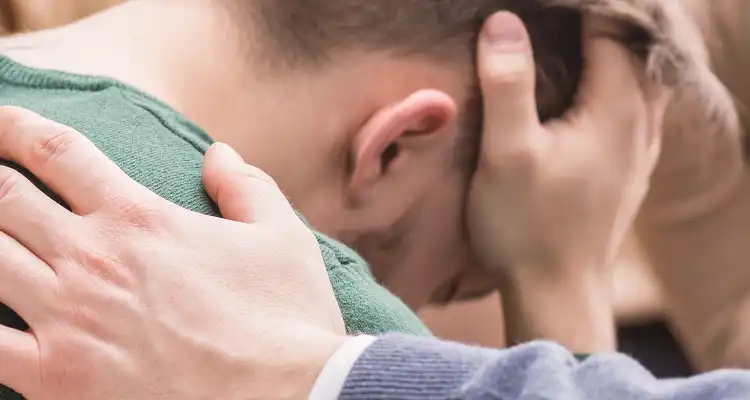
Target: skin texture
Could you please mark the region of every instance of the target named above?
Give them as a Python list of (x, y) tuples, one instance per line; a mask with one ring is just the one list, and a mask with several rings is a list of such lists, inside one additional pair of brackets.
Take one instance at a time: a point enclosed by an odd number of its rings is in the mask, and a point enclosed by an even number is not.
[[(268, 176), (249, 166), (224, 146), (216, 146), (207, 154), (203, 178), (208, 192), (232, 222), (191, 213), (161, 199), (129, 179), (80, 134), (18, 109), (0, 109), (1, 156), (25, 167), (56, 192), (72, 207), (70, 212), (48, 198), (17, 172), (0, 167), (0, 209), (10, 218), (0, 219), (7, 257), (0, 259), (0, 300), (13, 305), (30, 324), (34, 333), (0, 328), (0, 382), (17, 389), (31, 400), (122, 398), (186, 400), (225, 397), (251, 398), (305, 398), (327, 359), (347, 339), (313, 238)], [(576, 216), (578, 242), (569, 236), (561, 240), (543, 240), (538, 252), (528, 251), (515, 255), (530, 260), (541, 254), (570, 254), (590, 260), (612, 252), (628, 225), (609, 232), (612, 240), (594, 239), (613, 219), (631, 219), (653, 165), (653, 147), (660, 135), (651, 122), (659, 120), (665, 106), (643, 100), (660, 85), (643, 79), (643, 69), (630, 62), (628, 52), (607, 38), (587, 37), (586, 55), (592, 61), (577, 117), (543, 127), (535, 117), (533, 58), (522, 22), (510, 13), (499, 13), (489, 19), (480, 42), (479, 72), (487, 107), (534, 118), (486, 118), (483, 135), (524, 145), (509, 151), (482, 151), (484, 163), (471, 187), (522, 169), (573, 171), (580, 165), (575, 153), (592, 163), (605, 152), (615, 182), (589, 178), (558, 182), (536, 179), (533, 191), (517, 190), (512, 194), (487, 188), (492, 196), (470, 202), (479, 210), (524, 195), (529, 197), (517, 211), (526, 216), (539, 215), (538, 222), (552, 228), (569, 221), (569, 214), (540, 212), (539, 201), (551, 195), (571, 194), (570, 198), (557, 197), (571, 206), (583, 200), (580, 189), (615, 204), (615, 217), (585, 212)], [(533, 307), (539, 299), (522, 296), (515, 299), (524, 323), (525, 340), (542, 337), (549, 312), (569, 313), (579, 303), (570, 296), (571, 280), (539, 280), (536, 274), (587, 279), (601, 267), (562, 259), (558, 265), (528, 265), (526, 270), (507, 271), (525, 288), (552, 289), (545, 308)], [(526, 146), (538, 140), (573, 143), (586, 135), (600, 151), (582, 153), (565, 145), (563, 154), (543, 153), (535, 161), (524, 157)], [(587, 321), (585, 312), (575, 321), (584, 329), (567, 344), (575, 351), (590, 350), (591, 343), (600, 343), (597, 317)], [(180, 276), (165, 273), (164, 263), (188, 264)], [(201, 307), (208, 307), (215, 319), (195, 318)], [(43, 216), (44, 224), (28, 224), (27, 215)], [(484, 229), (493, 221), (503, 230), (506, 224), (488, 214)], [(152, 257), (126, 257), (141, 252), (148, 243)], [(613, 119), (610, 107), (628, 105)], [(629, 188), (612, 197), (612, 185)], [(58, 246), (60, 236), (70, 238), (70, 246)], [(526, 249), (543, 237), (536, 236), (520, 247)], [(96, 234), (118, 228), (122, 235)], [(621, 82), (614, 96), (609, 82)], [(279, 266), (261, 262), (269, 259), (279, 260)], [(615, 146), (606, 137), (626, 142)], [(72, 354), (79, 362), (73, 366), (68, 362)], [(270, 318), (275, 334), (266, 331)], [(265, 252), (289, 258), (267, 257)], [(95, 257), (103, 251), (111, 257)], [(261, 264), (248, 266), (248, 259)]]
[[(612, 304), (616, 322), (620, 325), (638, 324), (661, 319), (664, 314), (661, 288), (644, 256), (642, 249), (635, 243), (631, 234), (627, 239), (615, 261), (613, 274), (614, 284)], [(442, 307), (428, 307), (420, 311), (419, 315), (435, 335), (442, 338), (489, 347), (502, 348), (506, 346), (504, 320), (501, 303), (501, 298), (497, 292), (484, 298), (470, 301), (459, 302)]]
[[(328, 67), (318, 72), (273, 74), (241, 50), (236, 31), (228, 29), (227, 17), (208, 2), (163, 0), (155, 2), (132, 2), (59, 30), (14, 37), (0, 43), (3, 53), (32, 66), (118, 78), (156, 96), (204, 127), (213, 137), (231, 144), (244, 157), (273, 176), (294, 204), (319, 230), (353, 245), (371, 262), (380, 279), (415, 309), (437, 296), (444, 297), (461, 268), (473, 265), (460, 222), (468, 177), (462, 171), (445, 166), (452, 156), (458, 128), (456, 105), (467, 97), (466, 76), (455, 69), (418, 59), (397, 58), (381, 53), (343, 54)], [(392, 143), (398, 143), (400, 151), (388, 164), (381, 163), (382, 156)], [(162, 16), (166, 13), (185, 22), (164, 27)], [(188, 41), (195, 44), (188, 51), (179, 44)], [(404, 282), (421, 282), (418, 287), (405, 287)], [(134, 66), (130, 59), (149, 60)], [(135, 32), (131, 20), (140, 21)], [(214, 100), (232, 98), (232, 103)]]
[[(493, 347), (505, 347), (503, 319), (499, 295), (494, 294), (485, 298), (473, 301), (462, 302), (446, 308), (439, 307), (430, 307), (419, 314), (436, 335), (450, 339)], [(617, 319), (621, 322), (642, 321), (660, 317), (662, 304), (659, 289), (651, 275), (650, 267), (641, 254), (630, 245), (625, 247), (617, 261), (615, 272), (615, 292), (613, 302)], [(0, 24), (8, 32), (31, 31), (64, 25), (120, 2), (120, 0), (33, 0), (8, 0), (0, 10), (0, 14), (7, 16), (6, 24)], [(391, 287), (402, 294), (410, 290), (410, 287), (399, 288), (399, 284), (392, 278)]]
[[(710, 66), (712, 74), (701, 74), (707, 85), (713, 87), (717, 96), (696, 96), (689, 87), (675, 98), (665, 118), (664, 151), (652, 182), (652, 191), (645, 204), (634, 239), (640, 245), (629, 256), (634, 262), (630, 268), (622, 267), (617, 284), (628, 278), (636, 283), (624, 291), (642, 290), (642, 286), (658, 289), (652, 301), (637, 306), (635, 310), (620, 308), (628, 318), (659, 317), (658, 310), (667, 310), (666, 316), (696, 366), (704, 370), (733, 366), (748, 367), (750, 351), (747, 340), (750, 281), (745, 265), (750, 258), (746, 245), (750, 227), (750, 185), (742, 155), (743, 133), (733, 116), (739, 111), (741, 126), (748, 126), (746, 111), (750, 96), (746, 76), (749, 44), (746, 26), (747, 5), (741, 1), (712, 2), (682, 1), (683, 10), (674, 10), (686, 29), (679, 33), (693, 44), (693, 55), (707, 71)], [(725, 86), (731, 89), (731, 98), (721, 94)]]
[[(747, 328), (750, 281), (745, 265), (750, 258), (746, 245), (750, 227), (750, 190), (741, 152), (743, 134), (730, 119), (736, 108), (739, 112), (741, 125), (748, 126), (747, 109), (750, 98), (747, 76), (749, 36), (746, 27), (747, 5), (741, 1), (707, 2), (698, 1), (682, 1), (686, 26), (697, 26), (680, 34), (693, 38), (696, 57), (714, 72), (722, 84), (731, 89), (733, 102), (727, 102), (725, 97), (679, 96), (670, 107), (665, 123), (665, 151), (652, 182), (653, 192), (647, 200), (632, 247), (624, 249), (624, 261), (616, 272), (616, 293), (625, 293), (625, 299), (637, 299), (643, 303), (620, 302), (617, 308), (624, 322), (660, 317), (663, 311), (696, 366), (704, 370), (733, 366), (748, 367), (749, 353)], [(722, 122), (715, 117), (722, 114), (731, 117)], [(717, 79), (706, 74), (708, 81)]]
[[(245, 48), (220, 8), (204, 1), (134, 1), (61, 29), (6, 39), (0, 46), (13, 59), (33, 66), (114, 77), (155, 95), (206, 129), (213, 136), (232, 145), (243, 157), (272, 175), (295, 205), (318, 229), (355, 247), (372, 265), (377, 278), (415, 309), (431, 301), (439, 302), (488, 292), (493, 284), (478, 266), (465, 233), (464, 211), (468, 180), (466, 171), (449, 167), (459, 132), (460, 105), (466, 100), (471, 79), (465, 71), (416, 57), (395, 57), (384, 52), (341, 52), (327, 67), (311, 72), (269, 70), (253, 53), (259, 49)], [(669, 35), (655, 35), (663, 28), (647, 24), (659, 15), (639, 12), (640, 2), (621, 1), (576, 3), (557, 0), (546, 0), (539, 4), (585, 7), (598, 12), (614, 5), (625, 15), (635, 15), (630, 24), (645, 29), (630, 49), (636, 54), (645, 37), (662, 38), (664, 51), (638, 55), (647, 62), (649, 74), (678, 79), (659, 54), (680, 56), (683, 50)], [(163, 26), (164, 13), (185, 23)], [(133, 66), (132, 59), (147, 60)], [(393, 144), (399, 149), (390, 157)], [(189, 50), (180, 44), (191, 42)], [(216, 101), (230, 97), (233, 102)], [(139, 20), (135, 30), (131, 21)]]
[(697, 367), (704, 370), (732, 366), (748, 367), (747, 320), (748, 286), (746, 243), (750, 222), (748, 181), (740, 154), (742, 134), (730, 120), (719, 124), (709, 109), (724, 109), (724, 115), (732, 115), (737, 104), (743, 126), (747, 126), (746, 110), (750, 96), (746, 76), (748, 35), (745, 29), (746, 5), (740, 1), (713, 2), (683, 1), (685, 18), (699, 29), (681, 33), (695, 39), (696, 55), (731, 91), (734, 102), (727, 103), (725, 99), (705, 97), (697, 99), (688, 95), (678, 98), (670, 108), (665, 124), (665, 151), (652, 184), (654, 191), (647, 201), (638, 229), (640, 245), (624, 251), (627, 263), (620, 264), (615, 283), (633, 282), (617, 287), (615, 293), (626, 292), (625, 299), (652, 300), (639, 304), (621, 302), (618, 308), (625, 321), (659, 317), (662, 310), (669, 310), (667, 317)]
[[(363, 232), (380, 233), (394, 229), (383, 229), (388, 225), (387, 221), (381, 226), (374, 225), (372, 220), (353, 218), (349, 221), (341, 221), (350, 218), (337, 210), (332, 210), (327, 207), (331, 199), (329, 194), (332, 190), (325, 190), (326, 193), (315, 193), (308, 187), (298, 187), (297, 182), (306, 181), (320, 184), (310, 176), (292, 176), (277, 163), (288, 163), (288, 158), (284, 157), (277, 160), (266, 160), (259, 154), (264, 147), (256, 145), (263, 142), (255, 135), (248, 135), (248, 132), (241, 132), (253, 144), (252, 148), (244, 148), (238, 140), (229, 140), (232, 144), (241, 147), (240, 151), (255, 163), (264, 166), (273, 171), (274, 176), (281, 178), (280, 182), (285, 191), (296, 193), (291, 197), (293, 201), (298, 200), (295, 205), (303, 207), (324, 230), (341, 238), (346, 239), (351, 243), (357, 243), (368, 259), (372, 260), (381, 279), (394, 291), (404, 297), (411, 306), (418, 307), (429, 299), (446, 300), (445, 294), (452, 292), (450, 284), (456, 276), (465, 276), (464, 281), (479, 281), (478, 286), (482, 286), (482, 275), (474, 274), (458, 274), (457, 267), (473, 264), (465, 248), (464, 239), (446, 232), (455, 231), (455, 225), (449, 221), (459, 218), (458, 214), (444, 213), (444, 209), (457, 210), (461, 200), (457, 196), (458, 190), (449, 195), (441, 188), (419, 188), (425, 192), (417, 197), (404, 196), (405, 199), (412, 199), (413, 204), (419, 204), (423, 215), (412, 216), (408, 224), (400, 224), (400, 229), (396, 230), (414, 232), (409, 238), (420, 237), (416, 241), (412, 238), (402, 246), (402, 250), (381, 246), (382, 240), (372, 238), (384, 235), (362, 235)], [(178, 99), (191, 98), (198, 98), (183, 91), (173, 90), (180, 83), (170, 82), (170, 88), (160, 87), (161, 83), (155, 84), (156, 79), (140, 71), (133, 77), (125, 76), (125, 72), (111, 69), (99, 59), (90, 59), (90, 55), (78, 54), (81, 63), (90, 63), (86, 66), (76, 65), (48, 65), (49, 60), (63, 61), (71, 61), (66, 52), (76, 42), (71, 42), (57, 49), (53, 47), (44, 49), (40, 55), (27, 52), (18, 52), (11, 47), (8, 53), (22, 60), (27, 59), (42, 66), (65, 69), (76, 71), (109, 74), (117, 76), (124, 80), (129, 79), (140, 87), (144, 87), (155, 93), (176, 92), (171, 97), (173, 103), (182, 103)], [(109, 1), (80, 1), (67, 5), (59, 1), (55, 2), (54, 7), (42, 4), (41, 0), (35, 1), (9, 2), (10, 6), (16, 11), (15, 15), (20, 22), (16, 25), (25, 29), (36, 29), (64, 23), (80, 15), (108, 5)], [(632, 273), (644, 270), (643, 266), (649, 266), (635, 253), (638, 269), (619, 267), (616, 277), (616, 295), (615, 306), (619, 314), (627, 318), (633, 315), (637, 318), (642, 317), (644, 313), (644, 305), (658, 311), (662, 306), (654, 301), (644, 304), (632, 304), (632, 299), (636, 298), (640, 300), (646, 298), (641, 290), (642, 274)], [(220, 110), (216, 110), (212, 104), (201, 103), (183, 107), (184, 111), (207, 127), (214, 136), (221, 137), (221, 133), (227, 131), (226, 125), (221, 125), (210, 119), (209, 113), (200, 110), (208, 110), (215, 115), (222, 115), (222, 122), (236, 122), (238, 118), (232, 118), (230, 113), (224, 113)], [(729, 59), (724, 59), (716, 55), (729, 53), (712, 53), (714, 60), (714, 66), (722, 79), (734, 88), (741, 88), (744, 80), (732, 77), (742, 77), (742, 74), (732, 73), (731, 67), (741, 65), (741, 59), (736, 59), (743, 53), (733, 52), (735, 58)], [(382, 57), (376, 57), (374, 65), (383, 66), (377, 70), (392, 69), (394, 73), (383, 79), (390, 79), (393, 74), (406, 77), (404, 81), (414, 82), (413, 77), (402, 73), (403, 69), (393, 68), (396, 64), (389, 61), (384, 63)], [(742, 14), (732, 12), (734, 5), (723, 2), (721, 6), (721, 20), (725, 26), (738, 26), (739, 20), (732, 21), (730, 17)], [(628, 9), (622, 5), (627, 5), (632, 2), (614, 1), (597, 1), (591, 3), (597, 8), (615, 10), (622, 13)], [(697, 289), (687, 285), (688, 289), (679, 289), (684, 293), (691, 293), (678, 299), (674, 294), (670, 300), (672, 304), (682, 301), (686, 304), (681, 308), (687, 310), (693, 309), (689, 299), (697, 297), (693, 294)], [(730, 29), (722, 35), (722, 40), (727, 41), (729, 37), (736, 38), (734, 48), (741, 48), (742, 41), (736, 42), (737, 38), (741, 38), (738, 29)], [(367, 211), (364, 215), (377, 216), (379, 221), (383, 221), (383, 216), (392, 215), (391, 221), (398, 219), (393, 212), (381, 210)], [(242, 88), (252, 88), (244, 92), (259, 93), (267, 93), (273, 89), (279, 91), (280, 87), (265, 88), (250, 84), (246, 84)], [(697, 322), (684, 330), (683, 335), (689, 335), (705, 324), (701, 324), (702, 318), (697, 318)], [(45, 48), (45, 43), (50, 36), (41, 36), (31, 41), (35, 44)], [(426, 71), (422, 64), (408, 63), (408, 69), (422, 72)], [(685, 279), (685, 274), (674, 274), (677, 276), (664, 275), (664, 279), (680, 281)], [(297, 92), (292, 89), (281, 88), (281, 92), (291, 97), (300, 97)], [(387, 209), (393, 210), (404, 209), (404, 204), (385, 203)], [(208, 43), (216, 46), (215, 35), (203, 35), (202, 39)], [(714, 11), (707, 13), (699, 9), (694, 15), (702, 17), (718, 15)], [(449, 246), (437, 246), (446, 252), (426, 251), (436, 248), (435, 243), (450, 243)], [(420, 229), (420, 220), (430, 220), (429, 230)], [(148, 26), (149, 19), (138, 13), (132, 14)], [(167, 37), (160, 43), (170, 48), (176, 48)], [(461, 187), (461, 181), (454, 177), (448, 187), (454, 186)], [(193, 20), (197, 15), (187, 12), (182, 15), (188, 20)], [(254, 125), (258, 132), (262, 131), (265, 127), (254, 120)], [(300, 198), (316, 198), (311, 204), (305, 204)], [(235, 79), (239, 74), (224, 73), (219, 75)], [(91, 69), (90, 64), (105, 65), (105, 69)], [(56, 55), (55, 51), (60, 57), (51, 56), (40, 62), (39, 58), (46, 54)], [(171, 32), (177, 35), (193, 35), (197, 32)], [(183, 60), (184, 54), (170, 54), (174, 59)], [(435, 221), (444, 223), (445, 229), (435, 228)], [(252, 102), (242, 104), (248, 107), (242, 110), (246, 113), (247, 108), (256, 108)], [(160, 66), (167, 69), (168, 65), (159, 64), (148, 66), (157, 70)], [(330, 76), (340, 78), (348, 75), (331, 72)], [(362, 75), (349, 76), (351, 82), (360, 79)], [(200, 98), (207, 98), (202, 93), (209, 93), (207, 87), (203, 87)], [(366, 70), (369, 80), (375, 75), (372, 70)], [(274, 131), (278, 131), (274, 124), (270, 123), (267, 129)], [(352, 103), (348, 97), (340, 100), (348, 105)], [(639, 290), (635, 296), (629, 295), (634, 287)], [(242, 94), (232, 93), (233, 98), (243, 98)], [(434, 200), (430, 203), (425, 203), (421, 198), (429, 198)], [(619, 301), (618, 293), (625, 293), (623, 301)], [(743, 90), (732, 93), (742, 98)], [(329, 174), (335, 169), (326, 168), (324, 173)], [(221, 48), (226, 45), (226, 41), (222, 41), (217, 47)], [(434, 171), (426, 171), (425, 176), (434, 175)], [(144, 49), (148, 52), (157, 53), (156, 49)], [(456, 80), (456, 75), (451, 75), (447, 80)], [(246, 126), (245, 120), (235, 125)], [(85, 42), (87, 47), (98, 43)], [(392, 93), (384, 97), (390, 99), (394, 98)], [(316, 110), (308, 104), (306, 108), (312, 111)], [(117, 64), (126, 65), (124, 59)], [(472, 285), (469, 285), (467, 290), (472, 292)], [(123, 39), (110, 37), (103, 41), (114, 39)], [(322, 166), (317, 165), (316, 170), (320, 171)], [(225, 91), (217, 96), (228, 95)], [(352, 83), (346, 87), (357, 87)], [(161, 48), (158, 54), (165, 54)], [(89, 23), (96, 28), (97, 23)], [(293, 152), (295, 147), (287, 147)], [(440, 177), (439, 181), (445, 181), (444, 177)], [(637, 282), (628, 286), (627, 282)], [(180, 69), (184, 70), (185, 66), (181, 64)], [(679, 283), (672, 286), (680, 288)], [(157, 59), (153, 55), (148, 59)], [(427, 86), (434, 86), (431, 81)], [(649, 2), (640, 1), (642, 5)], [(253, 152), (256, 147), (261, 150)], [(192, 43), (200, 43), (197, 39)], [(700, 21), (706, 26), (706, 21)], [(76, 34), (70, 34), (71, 39)], [(419, 281), (419, 286), (413, 283)], [(195, 63), (186, 62), (193, 66)], [(222, 53), (216, 57), (226, 55)], [(326, 91), (316, 90), (318, 93)], [(439, 220), (434, 217), (440, 215)], [(686, 310), (682, 314), (691, 312)], [(699, 5), (700, 2), (691, 2)], [(247, 80), (238, 80), (247, 83)], [(669, 264), (675, 265), (676, 261)], [(200, 27), (201, 23), (195, 23)], [(421, 74), (418, 80), (425, 74)], [(433, 162), (427, 162), (428, 166)], [(412, 196), (416, 196), (412, 190)], [(26, 41), (21, 39), (22, 44)], [(290, 112), (299, 113), (295, 110)], [(301, 83), (296, 86), (305, 85)], [(280, 153), (277, 147), (276, 152)], [(401, 192), (405, 193), (402, 187)], [(329, 82), (335, 80), (331, 78)], [(213, 85), (213, 89), (218, 85)]]
[[(1, 157), (24, 166), (64, 199), (71, 212), (51, 200), (20, 174), (6, 167), (0, 168), (0, 202), (4, 219), (0, 247), (7, 261), (0, 270), (0, 300), (19, 311), (32, 328), (27, 333), (0, 325), (0, 351), (5, 362), (0, 365), (0, 381), (32, 400), (122, 398), (169, 399), (241, 398), (248, 399), (296, 399), (306, 397), (320, 369), (300, 370), (276, 346), (248, 346), (247, 338), (269, 336), (269, 325), (282, 343), (299, 341), (303, 337), (315, 345), (294, 355), (306, 364), (321, 365), (342, 342), (345, 328), (324, 267), (316, 239), (296, 214), (273, 180), (260, 170), (244, 163), (241, 157), (225, 144), (216, 144), (207, 152), (204, 173), (206, 190), (217, 203), (227, 220), (187, 211), (159, 197), (133, 181), (81, 134), (21, 109), (1, 107), (0, 120), (3, 128)], [(251, 376), (270, 383), (292, 375), (295, 383), (265, 387), (246, 387), (241, 382)], [(257, 367), (249, 371), (247, 360), (281, 360), (262, 378)], [(66, 239), (83, 245), (58, 246), (62, 232), (50, 229), (53, 225), (69, 227)], [(34, 224), (12, 209), (34, 211), (42, 224)], [(178, 275), (165, 273), (167, 265), (184, 265)], [(186, 239), (184, 232), (203, 232)], [(217, 251), (226, 258), (220, 262), (215, 258)], [(95, 388), (85, 382), (99, 382)], [(258, 312), (261, 303), (267, 312)]]
[[(694, 233), (687, 233), (682, 237), (668, 230), (654, 235), (653, 228), (642, 235), (651, 238), (645, 245), (652, 259), (656, 260), (653, 266), (638, 252), (627, 253), (625, 258), (636, 262), (621, 264), (616, 276), (616, 300), (622, 292), (624, 301), (614, 301), (619, 314), (626, 319), (652, 316), (663, 308), (657, 286), (650, 279), (649, 269), (653, 267), (661, 282), (668, 287), (668, 306), (677, 310), (671, 317), (697, 363), (706, 368), (719, 365), (745, 364), (744, 357), (738, 355), (747, 354), (738, 338), (743, 337), (741, 328), (735, 328), (743, 319), (742, 296), (722, 297), (728, 282), (738, 285), (731, 293), (743, 293), (742, 282), (748, 281), (732, 259), (744, 260), (737, 250), (725, 251), (725, 246), (734, 242), (730, 239), (711, 247), (717, 249), (716, 256), (690, 250), (706, 248), (703, 239), (707, 228), (696, 228)], [(747, 37), (743, 29), (742, 1), (708, 2), (689, 0), (682, 2), (700, 28), (704, 41), (707, 54), (717, 75), (732, 91), (739, 104), (749, 104), (750, 90), (746, 86), (745, 74)], [(447, 257), (446, 267), (439, 267), (435, 259), (446, 260), (445, 253), (433, 258), (424, 258), (420, 255), (407, 256), (402, 264), (417, 265), (415, 269), (402, 267), (378, 250), (378, 245), (364, 243), (362, 246), (376, 265), (388, 265), (394, 268), (380, 268), (382, 277), (394, 291), (403, 295), (410, 304), (417, 306), (431, 296), (440, 298), (448, 290), (444, 283), (454, 276), (456, 267), (467, 256)], [(13, 9), (17, 27), (36, 29), (61, 24), (99, 8), (110, 4), (106, 1), (78, 1), (70, 6), (57, 1), (54, 8), (37, 0), (3, 4)], [(746, 235), (736, 227), (736, 221), (745, 219), (740, 210), (723, 217), (728, 221), (713, 224), (701, 223), (713, 232), (718, 229), (727, 232), (728, 237)], [(612, 9), (629, 2), (600, 1), (592, 3)], [(455, 239), (427, 237), (424, 243), (449, 242)], [(716, 269), (725, 271), (718, 275), (715, 270), (707, 271), (704, 265), (720, 265)], [(645, 293), (656, 293), (653, 297), (643, 295), (644, 279), (651, 289)], [(633, 304), (632, 299), (654, 299), (640, 304)], [(725, 280), (707, 279), (706, 275), (723, 276)], [(709, 129), (705, 136), (714, 135), (718, 129)], [(717, 308), (727, 309), (727, 313), (714, 313)], [(719, 254), (732, 254), (726, 262)], [(422, 288), (414, 288), (414, 280), (421, 282)], [(677, 119), (691, 110), (677, 112)], [(332, 220), (329, 213), (319, 219)], [(446, 199), (443, 203), (450, 204), (458, 201)], [(726, 152), (719, 150), (719, 154), (726, 159)], [(324, 215), (323, 210), (309, 212)], [(421, 264), (431, 269), (429, 275)], [(415, 244), (416, 249), (424, 254), (419, 245)], [(707, 288), (706, 282), (717, 282)], [(676, 268), (687, 264), (695, 267)], [(724, 349), (729, 342), (732, 350)], [(681, 128), (671, 129), (679, 134)], [(326, 228), (330, 231), (337, 229), (331, 226)], [(288, 181), (282, 187), (292, 186)], [(696, 240), (700, 242), (700, 246), (693, 245)], [(704, 294), (705, 299), (695, 293)]]

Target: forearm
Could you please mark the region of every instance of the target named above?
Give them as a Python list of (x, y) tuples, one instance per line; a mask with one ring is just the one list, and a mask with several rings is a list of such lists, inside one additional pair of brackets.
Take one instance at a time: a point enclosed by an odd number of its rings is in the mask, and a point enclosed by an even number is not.
[(553, 398), (600, 399), (603, 394), (617, 394), (617, 398), (628, 399), (674, 398), (684, 400), (744, 397), (750, 390), (750, 374), (746, 372), (722, 372), (681, 381), (656, 381), (653, 376), (632, 360), (622, 355), (606, 354), (589, 357), (583, 362), (577, 361), (569, 352), (555, 344), (538, 342), (503, 350), (484, 349), (430, 339), (419, 339), (397, 335), (390, 335), (381, 338), (368, 347), (352, 367), (339, 398), (343, 400), (378, 399), (431, 399), (518, 398), (522, 393), (524, 398)]
[[(723, 88), (713, 76), (717, 97), (713, 99), (686, 95), (678, 96), (670, 107), (664, 121), (664, 139), (662, 155), (652, 180), (652, 189), (643, 206), (637, 225), (638, 236), (662, 288), (670, 319), (693, 361), (702, 369), (740, 365), (750, 367), (750, 326), (746, 326), (750, 309), (750, 272), (747, 267), (750, 262), (750, 178), (743, 163), (741, 133), (736, 123), (722, 123), (719, 117), (732, 117), (734, 109), (730, 96), (717, 96)], [(681, 3), (700, 34), (702, 43), (710, 57), (712, 69), (732, 91), (732, 97), (743, 101), (747, 92), (745, 84), (747, 36), (744, 32), (747, 2), (736, 0), (713, 2), (686, 0)], [(710, 112), (724, 109), (724, 113)]]
[(577, 274), (563, 274), (559, 276), (536, 276), (537, 271), (533, 269), (521, 270), (504, 280), (502, 291), (503, 311), (505, 318), (507, 339), (510, 344), (514, 344), (543, 339), (553, 340), (574, 352), (587, 354), (614, 350), (616, 346), (612, 303), (611, 276), (600, 268), (592, 267), (589, 269), (573, 268), (569, 271), (583, 271)]
[(628, 238), (627, 245), (621, 250), (621, 254), (615, 262), (613, 274), (613, 311), (618, 325), (628, 325), (645, 323), (664, 318), (664, 304), (661, 287), (653, 273), (649, 260), (644, 255), (642, 250), (632, 235)]
[(652, 262), (654, 270), (662, 284), (671, 319), (692, 358), (701, 369), (708, 369), (731, 366), (750, 367), (750, 287), (750, 247), (747, 242), (750, 237), (750, 175), (747, 175), (740, 190), (713, 211), (692, 219), (662, 223), (654, 216), (645, 215), (639, 226), (644, 246)]

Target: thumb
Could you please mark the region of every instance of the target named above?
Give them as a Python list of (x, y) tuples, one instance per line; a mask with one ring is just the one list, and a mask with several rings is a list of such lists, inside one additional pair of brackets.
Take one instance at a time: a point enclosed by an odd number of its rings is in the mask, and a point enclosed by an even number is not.
[(485, 140), (510, 139), (515, 136), (529, 133), (529, 127), (540, 126), (535, 99), (535, 66), (529, 36), (520, 18), (513, 13), (501, 11), (488, 18), (481, 33), (478, 45), (478, 72), (483, 96), (484, 110)]
[(210, 147), (204, 158), (203, 181), (206, 190), (210, 197), (217, 203), (224, 218), (240, 222), (250, 223), (259, 221), (287, 219), (295, 215), (289, 203), (272, 178), (261, 170), (245, 163), (241, 156), (225, 143), (216, 143)]

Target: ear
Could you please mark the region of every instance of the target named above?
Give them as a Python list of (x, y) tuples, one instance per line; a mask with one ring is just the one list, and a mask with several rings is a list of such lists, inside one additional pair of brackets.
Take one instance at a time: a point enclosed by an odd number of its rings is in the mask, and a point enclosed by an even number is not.
[(350, 182), (350, 198), (354, 204), (362, 204), (371, 200), (372, 193), (377, 191), (378, 187), (408, 175), (415, 175), (414, 165), (422, 168), (435, 166), (427, 166), (427, 159), (454, 143), (455, 139), (447, 128), (454, 125), (457, 113), (456, 104), (452, 97), (438, 90), (420, 90), (397, 102), (378, 110), (363, 126), (356, 136), (352, 146), (352, 166)]

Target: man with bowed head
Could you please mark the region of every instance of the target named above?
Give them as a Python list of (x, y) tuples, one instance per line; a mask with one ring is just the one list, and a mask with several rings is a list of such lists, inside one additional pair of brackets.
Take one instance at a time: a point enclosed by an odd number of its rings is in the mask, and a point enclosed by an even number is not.
[[(354, 248), (370, 264), (373, 276), (412, 309), (436, 302), (481, 295), (493, 287), (477, 263), (464, 230), (465, 197), (478, 153), (482, 109), (474, 66), (476, 36), (485, 18), (502, 9), (515, 11), (528, 22), (538, 67), (538, 112), (543, 120), (561, 115), (573, 101), (581, 72), (580, 17), (595, 2), (556, 0), (414, 0), (302, 0), (287, 2), (268, 0), (155, 0), (126, 2), (64, 27), (0, 39), (0, 103), (26, 108), (82, 132), (132, 178), (168, 200), (193, 211), (217, 214), (199, 182), (203, 153), (215, 139), (231, 145), (248, 162), (272, 175), (293, 205), (314, 228)], [(393, 331), (426, 332), (417, 319), (390, 294), (377, 287), (363, 260), (332, 240), (319, 235), (327, 266), (349, 330), (370, 333)], [(640, 39), (630, 50), (669, 43), (669, 36), (625, 16), (617, 19)], [(640, 2), (619, 1), (630, 12), (639, 11)], [(0, 312), (0, 323), (8, 321), (7, 312)]]
[[(594, 355), (580, 363), (559, 345), (534, 343), (505, 350), (492, 350), (400, 335), (347, 337), (314, 240), (271, 180), (221, 143), (207, 152), (204, 173), (205, 188), (231, 222), (193, 213), (165, 201), (131, 180), (80, 134), (22, 110), (3, 109), (0, 156), (21, 164), (60, 195), (74, 212), (61, 208), (13, 170), (2, 168), (1, 227), (3, 231), (0, 297), (30, 323), (29, 333), (0, 327), (0, 380), (32, 399), (129, 399), (284, 398), (345, 399), (526, 398), (705, 399), (740, 398), (750, 390), (750, 372), (722, 371), (685, 380), (657, 381), (633, 361), (616, 354)], [(497, 235), (510, 242), (506, 277), (529, 275), (550, 297), (586, 295), (587, 290), (601, 291), (597, 277), (629, 225), (645, 193), (658, 152), (660, 121), (668, 93), (643, 77), (626, 52), (606, 38), (586, 38), (585, 47), (588, 65), (579, 102), (570, 118), (542, 126), (535, 115), (533, 65), (529, 40), (518, 17), (500, 12), (488, 20), (479, 43), (479, 71), (487, 110), (480, 166), (471, 185), (469, 219), (475, 243), (486, 262), (496, 256), (484, 246)], [(523, 328), (533, 331), (544, 315), (570, 306), (563, 301), (541, 303), (547, 308), (540, 311), (524, 292), (518, 302)], [(164, 272), (171, 264), (181, 264), (181, 275)], [(607, 174), (588, 174), (593, 162)], [(597, 329), (581, 342), (597, 341)], [(584, 206), (593, 198), (599, 202), (596, 209)], [(517, 219), (500, 222), (512, 211)]]

